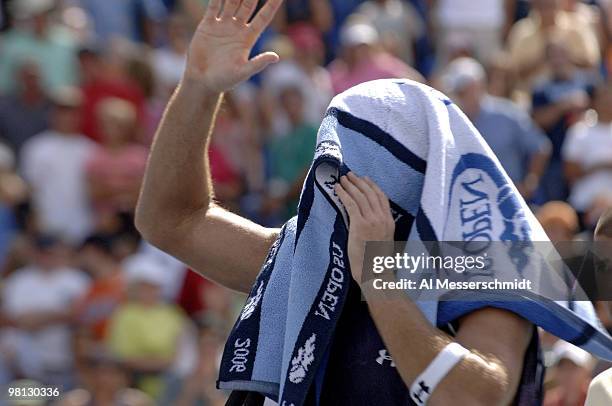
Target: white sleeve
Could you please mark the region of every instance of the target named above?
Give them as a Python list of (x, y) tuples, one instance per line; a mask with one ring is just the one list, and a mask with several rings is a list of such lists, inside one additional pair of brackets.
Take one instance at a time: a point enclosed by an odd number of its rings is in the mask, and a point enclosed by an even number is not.
[(584, 158), (585, 134), (588, 130), (584, 124), (578, 123), (569, 129), (567, 135), (565, 142), (562, 149), (562, 156), (564, 161), (581, 162)]

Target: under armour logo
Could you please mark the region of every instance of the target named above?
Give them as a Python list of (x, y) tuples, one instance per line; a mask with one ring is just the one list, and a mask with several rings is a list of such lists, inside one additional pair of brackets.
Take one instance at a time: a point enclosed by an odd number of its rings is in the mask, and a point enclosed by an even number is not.
[(388, 353), (387, 349), (382, 349), (378, 351), (379, 357), (375, 361), (381, 365), (384, 365), (385, 361), (389, 361), (391, 367), (396, 367), (396, 366), (392, 358)]
[(412, 394), (413, 400), (414, 400), (419, 404), (424, 404), (424, 400), (420, 398), (425, 394), (429, 394), (430, 388), (426, 385), (424, 381), (420, 381), (418, 384), (419, 388), (418, 392)]

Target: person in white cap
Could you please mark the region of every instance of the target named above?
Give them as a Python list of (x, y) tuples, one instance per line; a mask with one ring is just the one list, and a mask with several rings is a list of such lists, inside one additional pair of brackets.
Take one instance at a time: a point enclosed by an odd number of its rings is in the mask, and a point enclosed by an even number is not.
[(189, 324), (183, 312), (177, 306), (164, 302), (161, 289), (167, 280), (168, 269), (155, 260), (146, 255), (138, 254), (126, 259), (123, 264), (128, 285), (128, 301), (120, 306), (111, 318), (107, 334), (107, 343), (110, 350), (131, 371), (139, 374), (140, 378), (136, 382), (136, 387), (157, 400), (163, 394), (165, 386), (161, 374), (168, 372), (173, 366), (181, 345), (181, 338), (188, 329)]
[(338, 94), (360, 83), (378, 79), (395, 78), (407, 78), (422, 82), (425, 81), (419, 73), (399, 59), (378, 48), (379, 36), (375, 28), (368, 24), (360, 22), (349, 22), (341, 31), (340, 40), (342, 48), (341, 57), (332, 62), (330, 70), (334, 92)]
[(551, 143), (529, 116), (511, 101), (489, 95), (486, 90), (486, 74), (482, 65), (473, 58), (461, 57), (450, 63), (442, 77), (442, 85), (471, 120), (497, 156), (506, 171), (525, 199), (529, 199), (534, 195), (549, 161), (551, 150)]

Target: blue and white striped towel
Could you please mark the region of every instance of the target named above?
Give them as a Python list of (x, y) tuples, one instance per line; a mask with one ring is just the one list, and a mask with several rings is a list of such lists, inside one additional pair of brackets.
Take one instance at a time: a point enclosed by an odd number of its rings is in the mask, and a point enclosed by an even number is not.
[[(297, 216), (284, 226), (268, 257), (226, 345), (218, 385), (221, 389), (259, 392), (278, 401), (280, 405), (303, 404), (318, 368), (329, 346), (349, 288), (351, 277), (347, 254), (347, 218), (342, 206), (334, 195), (333, 187), (339, 176), (351, 170), (376, 182), (389, 197), (396, 222), (396, 241), (462, 241), (476, 236), (494, 241), (548, 241), (547, 237), (490, 149), (466, 116), (443, 94), (424, 85), (404, 80), (380, 80), (359, 85), (334, 98), (320, 128), (314, 161), (303, 188)], [(441, 327), (472, 311), (489, 306), (507, 309), (558, 336), (579, 346), (604, 359), (612, 360), (612, 340), (601, 327), (590, 302), (558, 302), (546, 298), (530, 297), (523, 300), (498, 300), (494, 297), (490, 300), (448, 302), (432, 300), (416, 302), (431, 324)], [(466, 216), (461, 203), (480, 201), (472, 216)]]

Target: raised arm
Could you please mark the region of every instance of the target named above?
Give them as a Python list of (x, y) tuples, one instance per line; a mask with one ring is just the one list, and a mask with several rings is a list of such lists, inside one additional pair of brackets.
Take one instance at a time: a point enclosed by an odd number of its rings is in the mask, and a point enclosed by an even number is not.
[(277, 234), (277, 230), (267, 229), (226, 211), (215, 205), (208, 158), (208, 145), (216, 114), (224, 92), (279, 60), (275, 53), (265, 53), (249, 59), (250, 52), (256, 40), (272, 19), (282, 0), (270, 0), (249, 23), (258, 0), (211, 0), (207, 10), (193, 37), (189, 50), (187, 66), (180, 84), (168, 105), (154, 141), (136, 213), (136, 226), (146, 240), (186, 263), (206, 277), (234, 290), (248, 292), (268, 251)]

